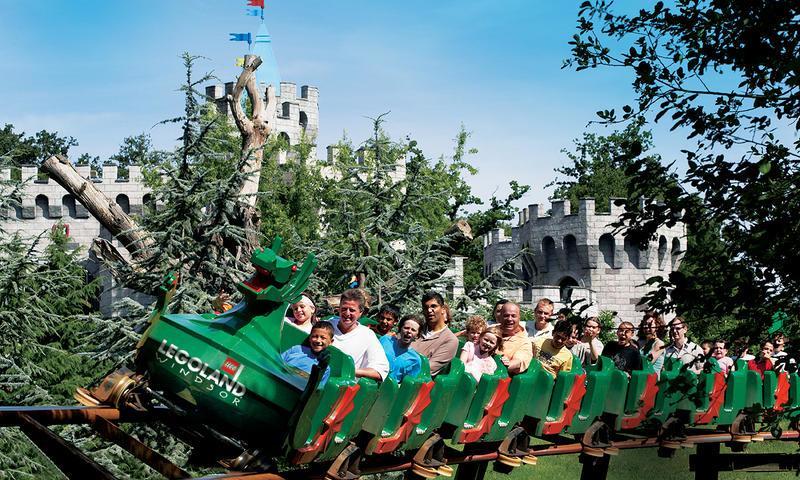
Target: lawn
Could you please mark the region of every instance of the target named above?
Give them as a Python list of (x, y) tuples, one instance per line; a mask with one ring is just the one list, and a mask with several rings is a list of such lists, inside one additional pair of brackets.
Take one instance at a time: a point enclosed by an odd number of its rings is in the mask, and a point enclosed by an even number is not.
[[(653, 474), (654, 479), (663, 480), (694, 479), (694, 472), (689, 472), (688, 463), (689, 455), (694, 453), (694, 449), (679, 450), (673, 459), (659, 458), (655, 448), (622, 450), (619, 455), (611, 459), (608, 476), (608, 480), (639, 480)], [(577, 455), (564, 455), (560, 456), (541, 457), (536, 467), (523, 465), (508, 475), (493, 472), (490, 466), (485, 479), (507, 480), (535, 478), (567, 480), (580, 478), (582, 464), (579, 463)], [(797, 443), (790, 441), (768, 441), (751, 444), (744, 453), (787, 453), (798, 452)], [(759, 479), (780, 480), (797, 479), (796, 475), (790, 472), (778, 473), (720, 472), (720, 479), (731, 480)], [(720, 453), (730, 453), (729, 449), (723, 446)]]

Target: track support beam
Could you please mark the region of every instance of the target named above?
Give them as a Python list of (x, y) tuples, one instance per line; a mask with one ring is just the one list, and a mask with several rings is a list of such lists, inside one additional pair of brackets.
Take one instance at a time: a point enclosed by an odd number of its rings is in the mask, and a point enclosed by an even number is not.
[(77, 448), (60, 437), (46, 427), (25, 414), (18, 414), (19, 427), (31, 441), (39, 447), (42, 451), (56, 466), (64, 475), (71, 479), (114, 480), (115, 478), (107, 469), (95, 462)]

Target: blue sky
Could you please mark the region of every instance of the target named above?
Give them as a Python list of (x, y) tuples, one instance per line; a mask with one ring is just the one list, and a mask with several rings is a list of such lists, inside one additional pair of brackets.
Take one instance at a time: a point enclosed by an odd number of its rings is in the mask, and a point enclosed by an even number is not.
[[(534, 2), (527, 0), (463, 0), (415, 1), (341, 0), (267, 1), (266, 17), (283, 80), (320, 88), (320, 154), (345, 133), (356, 142), (365, 139), (371, 127), (369, 119), (389, 110), (387, 129), (394, 137), (413, 136), (431, 158), (451, 152), (453, 139), (462, 122), (473, 133), (470, 144), (480, 151), (472, 160), (480, 172), (470, 180), (475, 192), (483, 198), (506, 192), (509, 179), (532, 185), (532, 190), (518, 206), (546, 202), (550, 194), (543, 187), (555, 177), (553, 169), (565, 161), (560, 151), (583, 133), (597, 111), (631, 101), (630, 79), (623, 71), (576, 72), (559, 68), (567, 55), (580, 1)], [(185, 51), (209, 58), (199, 64), (199, 70), (211, 70), (224, 81), (230, 81), (238, 73), (233, 60), (243, 53), (243, 43), (228, 41), (228, 33), (256, 31), (259, 19), (245, 16), (245, 0), (186, 0), (117, 2), (0, 0), (0, 86), (0, 120), (30, 134), (43, 128), (76, 137), (80, 142), (71, 155), (85, 152), (105, 158), (114, 153), (125, 136), (148, 132), (160, 148), (172, 146), (178, 130), (154, 124), (180, 113), (183, 99), (176, 90), (184, 76), (179, 54)], [(655, 130), (656, 148), (668, 159), (677, 153), (681, 139), (661, 127)], [(587, 127), (602, 133), (604, 127)]]

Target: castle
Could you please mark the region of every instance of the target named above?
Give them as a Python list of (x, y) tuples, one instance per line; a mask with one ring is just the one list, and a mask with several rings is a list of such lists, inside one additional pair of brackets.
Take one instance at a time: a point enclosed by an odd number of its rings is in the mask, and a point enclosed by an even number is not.
[(484, 236), (484, 275), (489, 275), (505, 265), (513, 266), (514, 274), (525, 286), (507, 291), (507, 298), (532, 306), (539, 298), (547, 297), (562, 305), (578, 299), (584, 299), (604, 310), (617, 311), (617, 321), (630, 321), (637, 325), (646, 306), (636, 306), (649, 288), (643, 284), (652, 276), (666, 276), (679, 268), (686, 246), (686, 229), (682, 221), (671, 227), (661, 226), (657, 232), (657, 240), (652, 240), (646, 249), (642, 249), (611, 227), (625, 210), (611, 202), (609, 213), (596, 212), (594, 198), (579, 199), (578, 211), (572, 214), (569, 200), (552, 200), (549, 214), (542, 212), (539, 204), (533, 204), (519, 212), (518, 225), (511, 228), (511, 237), (507, 237), (502, 229), (494, 230)]

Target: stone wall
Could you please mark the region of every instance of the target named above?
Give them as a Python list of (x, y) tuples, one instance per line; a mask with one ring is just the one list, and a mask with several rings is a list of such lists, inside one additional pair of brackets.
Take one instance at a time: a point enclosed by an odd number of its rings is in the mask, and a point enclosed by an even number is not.
[(530, 205), (520, 212), (517, 226), (513, 227), (511, 237), (506, 237), (502, 230), (492, 231), (484, 237), (484, 273), (489, 274), (514, 255), (524, 251), (515, 262), (515, 274), (527, 284), (521, 293), (523, 303), (534, 302), (538, 297), (542, 286), (556, 286), (562, 290), (569, 286), (589, 289), (595, 293), (595, 300), (600, 309), (617, 311), (619, 320), (638, 322), (645, 307), (636, 305), (647, 291), (647, 287), (641, 286), (649, 278), (656, 275), (666, 276), (679, 267), (686, 247), (686, 226), (679, 221), (674, 227), (661, 227), (655, 240), (643, 251), (633, 245), (611, 227), (625, 210), (611, 202), (609, 213), (597, 213), (593, 199), (580, 199), (578, 212), (572, 213), (569, 201), (556, 200), (551, 203), (550, 214), (545, 214), (538, 204)]
[[(91, 276), (102, 276), (99, 264), (89, 250), (95, 238), (113, 239), (110, 232), (91, 216), (86, 208), (56, 182), (46, 177), (39, 179), (37, 166), (23, 166), (21, 169), (22, 179), (27, 180), (21, 198), (21, 207), (7, 213), (10, 220), (1, 224), (4, 230), (10, 232), (18, 232), (25, 237), (34, 238), (43, 234), (41, 246), (46, 245), (47, 234), (57, 223), (62, 222), (68, 227), (70, 247), (82, 249), (86, 267)], [(141, 166), (134, 165), (129, 167), (129, 174), (124, 178), (118, 177), (118, 166), (104, 166), (102, 170), (102, 178), (91, 178), (90, 166), (77, 166), (76, 169), (81, 176), (94, 182), (95, 186), (111, 200), (119, 204), (126, 213), (141, 215), (150, 190), (141, 180)], [(123, 297), (132, 297), (142, 302), (147, 302), (149, 297), (124, 289), (120, 289), (113, 286), (109, 277), (103, 277), (104, 290), (100, 298), (100, 310), (105, 315), (112, 314), (112, 304)], [(0, 172), (0, 178), (10, 179), (11, 171), (3, 168)], [(115, 245), (120, 246), (119, 242), (112, 240)]]
[[(319, 91), (317, 87), (309, 86), (302, 86), (298, 97), (296, 84), (288, 82), (281, 82), (281, 95), (276, 97), (276, 103), (275, 116), (268, 120), (274, 135), (284, 135), (290, 145), (298, 145), (304, 133), (311, 140), (315, 139), (319, 130)], [(232, 115), (225, 96), (232, 93), (235, 83), (229, 82), (222, 85), (212, 85), (206, 87), (206, 95), (209, 101), (213, 101), (220, 113), (227, 115)], [(290, 154), (283, 152), (279, 157), (279, 163), (284, 163), (289, 160)], [(266, 98), (266, 84), (260, 84), (260, 91), (263, 98)]]

